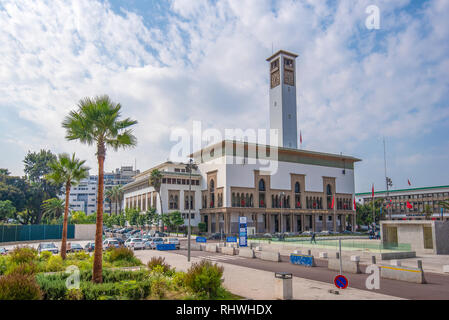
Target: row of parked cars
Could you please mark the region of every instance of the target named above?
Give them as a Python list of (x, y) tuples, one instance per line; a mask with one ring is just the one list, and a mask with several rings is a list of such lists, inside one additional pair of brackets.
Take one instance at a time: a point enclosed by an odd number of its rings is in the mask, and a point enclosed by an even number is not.
[(113, 229), (105, 228), (104, 231), (113, 235), (113, 236), (108, 238), (104, 240), (103, 246), (104, 248), (117, 247), (125, 247), (130, 248), (135, 250), (152, 249), (156, 249), (157, 244), (174, 244), (178, 250), (180, 247), (180, 243), (178, 238), (174, 238), (168, 237), (168, 234), (158, 231), (152, 230), (148, 232), (145, 232), (142, 230), (130, 228), (119, 228)]

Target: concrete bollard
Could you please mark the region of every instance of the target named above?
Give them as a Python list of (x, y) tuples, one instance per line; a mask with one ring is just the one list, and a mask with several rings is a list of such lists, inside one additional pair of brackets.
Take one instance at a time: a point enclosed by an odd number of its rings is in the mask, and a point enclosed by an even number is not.
[(422, 260), (418, 260), (417, 263), (418, 268), (422, 270), (423, 268), (422, 264)]
[(443, 272), (445, 273), (449, 273), (449, 265), (443, 265)]
[(293, 298), (292, 287), (292, 274), (290, 273), (280, 272), (276, 272), (275, 275), (275, 297), (276, 299), (285, 300), (290, 300)]
[(215, 252), (219, 251), (216, 249), (218, 248), (216, 244), (207, 244), (205, 247), (205, 251), (210, 252)]
[(371, 258), (372, 264), (376, 264), (376, 256), (372, 255), (374, 256), (371, 256)]
[(360, 256), (359, 256), (354, 255), (350, 257), (350, 260), (355, 262), (359, 262), (360, 260)]
[(256, 246), (255, 250), (258, 251), (262, 251), (262, 247), (260, 246)]
[(328, 258), (328, 253), (326, 252), (320, 252), (319, 255), (320, 258)]
[(390, 263), (390, 265), (395, 266), (400, 266), (402, 265), (401, 262), (402, 261), (396, 260), (391, 260)]
[(256, 258), (255, 253), (253, 249), (240, 248), (239, 251), (238, 255), (243, 257), (252, 258)]
[(281, 261), (280, 254), (279, 252), (276, 252), (262, 251), (260, 257), (261, 260), (272, 261), (276, 262), (280, 262)]

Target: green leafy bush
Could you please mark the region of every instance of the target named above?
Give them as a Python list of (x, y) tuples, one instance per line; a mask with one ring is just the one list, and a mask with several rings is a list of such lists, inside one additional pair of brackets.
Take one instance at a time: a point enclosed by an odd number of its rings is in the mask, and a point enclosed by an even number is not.
[(71, 290), (67, 290), (65, 297), (66, 300), (83, 300), (83, 294), (81, 290), (79, 289), (69, 289)]
[(36, 249), (29, 247), (25, 246), (27, 247), (17, 247), (12, 250), (9, 254), (10, 259), (12, 263), (18, 264), (25, 263), (31, 263), (36, 261), (38, 257), (38, 253)]
[(174, 274), (172, 278), (172, 282), (176, 289), (177, 288), (181, 288), (185, 287), (186, 275), (186, 273), (181, 271), (179, 271)]
[(40, 259), (44, 261), (48, 261), (49, 259), (53, 254), (51, 252), (47, 251), (44, 251), (40, 253)]
[(185, 285), (195, 293), (201, 296), (206, 296), (210, 298), (216, 297), (218, 292), (221, 287), (222, 283), (223, 268), (206, 260), (202, 260), (197, 263), (193, 263), (189, 269), (185, 277)]
[(5, 256), (0, 256), (0, 276), (4, 274), (6, 271), (8, 267), (8, 265), (9, 257)]
[(155, 276), (151, 278), (151, 294), (155, 297), (162, 299), (166, 294), (169, 288), (169, 285), (167, 280), (164, 276), (160, 275), (159, 276)]
[(159, 266), (162, 267), (162, 273), (167, 273), (165, 272), (169, 271), (171, 266), (167, 263), (165, 262), (165, 258), (161, 257), (153, 257), (148, 261), (147, 265), (150, 270), (153, 271), (153, 269)]
[(70, 253), (67, 255), (67, 259), (69, 260), (89, 260), (90, 256), (89, 254), (84, 251), (76, 251), (78, 252)]
[(122, 296), (128, 298), (128, 299), (137, 300), (146, 298), (150, 293), (151, 291), (151, 282), (148, 280), (138, 282), (135, 280), (131, 280), (127, 281), (123, 281), (120, 283), (121, 287), (120, 291)]
[(5, 275), (14, 274), (30, 275), (30, 276), (34, 275), (37, 271), (38, 270), (36, 264), (32, 262), (28, 263), (22, 263), (18, 264), (10, 262), (9, 262)]
[(37, 300), (41, 299), (42, 295), (39, 286), (36, 282), (33, 276), (26, 275), (18, 273), (14, 273), (0, 277), (0, 300)]
[(67, 290), (65, 279), (69, 274), (65, 275), (65, 278), (60, 274), (47, 275), (43, 274), (37, 274), (36, 277), (36, 281), (40, 288), (43, 294), (43, 298), (46, 300), (61, 300), (66, 296)]
[(85, 300), (98, 300), (100, 297), (105, 296), (113, 297), (120, 296), (121, 287), (119, 283), (107, 283), (95, 284), (91, 282), (81, 282), (80, 288), (82, 292), (83, 296)]
[(60, 271), (64, 269), (64, 262), (61, 256), (57, 255), (52, 255), (49, 259), (46, 266), (46, 271), (49, 272), (53, 272)]
[(139, 259), (135, 257), (134, 252), (134, 251), (128, 248), (121, 247), (119, 248), (112, 248), (107, 250), (104, 254), (104, 261), (109, 262), (114, 266), (118, 267), (135, 266), (141, 265), (142, 263)]

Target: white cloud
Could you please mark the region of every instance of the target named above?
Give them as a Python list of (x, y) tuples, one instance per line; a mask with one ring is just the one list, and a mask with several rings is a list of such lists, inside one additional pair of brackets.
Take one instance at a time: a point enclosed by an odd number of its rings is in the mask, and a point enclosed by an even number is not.
[[(60, 123), (80, 98), (106, 93), (123, 105), (123, 114), (139, 120), (135, 130), (139, 143), (137, 148), (128, 152), (109, 153), (106, 164), (109, 169), (138, 159), (139, 167), (143, 169), (167, 158), (170, 127), (182, 126), (190, 130), (192, 120), (203, 120), (203, 128), (268, 127), (268, 75), (265, 59), (274, 50), (283, 48), (298, 53), (298, 116), (305, 147), (321, 151), (353, 153), (370, 138), (385, 134), (393, 138), (401, 139), (420, 134), (421, 130), (431, 133), (433, 124), (448, 118), (449, 30), (447, 18), (449, 6), (447, 1), (432, 1), (417, 15), (413, 16), (402, 9), (409, 1), (375, 1), (381, 11), (381, 30), (375, 31), (364, 30), (365, 8), (373, 1), (342, 1), (330, 8), (325, 2), (305, 1), (251, 1), (221, 0), (212, 2), (173, 0), (163, 28), (157, 25), (145, 26), (143, 17), (131, 12), (115, 13), (106, 2), (81, 0), (70, 3), (50, 1), (20, 1), (4, 0), (0, 6), (0, 108), (14, 108), (21, 118), (34, 124), (38, 133), (32, 136), (17, 129), (1, 137), (2, 141), (16, 139), (18, 149), (47, 147), (58, 153), (74, 147), (96, 169), (93, 149), (74, 143), (67, 144)], [(4, 165), (18, 170), (17, 159), (12, 159)]]

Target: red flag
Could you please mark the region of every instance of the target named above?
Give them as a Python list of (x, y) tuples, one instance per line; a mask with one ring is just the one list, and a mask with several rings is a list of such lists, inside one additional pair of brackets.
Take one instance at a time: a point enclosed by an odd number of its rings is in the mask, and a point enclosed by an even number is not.
[(300, 144), (302, 144), (302, 133), (300, 129)]
[(300, 207), (301, 206), (299, 200), (297, 203), (297, 207)]
[(407, 205), (406, 203), (407, 208), (412, 209), (413, 207), (409, 201), (407, 201)]
[(408, 180), (408, 185), (411, 186), (411, 183), (409, 179)]
[(372, 198), (374, 198), (374, 183), (372, 186)]
[(353, 209), (356, 210), (356, 203), (355, 198), (354, 196), (353, 205)]
[(332, 199), (331, 209), (335, 208), (334, 207), (334, 196)]

